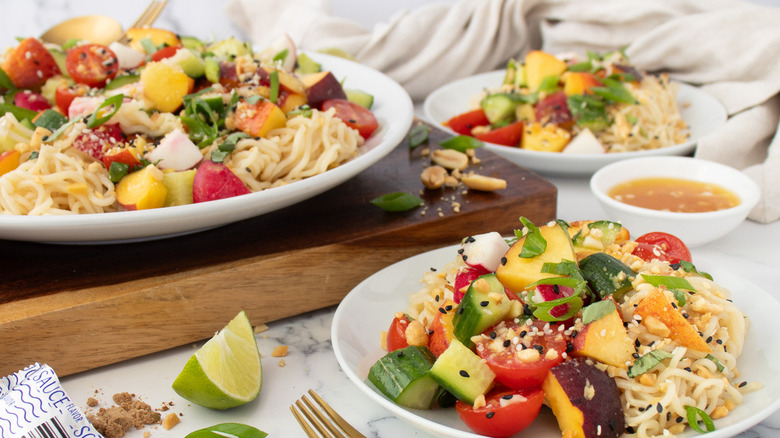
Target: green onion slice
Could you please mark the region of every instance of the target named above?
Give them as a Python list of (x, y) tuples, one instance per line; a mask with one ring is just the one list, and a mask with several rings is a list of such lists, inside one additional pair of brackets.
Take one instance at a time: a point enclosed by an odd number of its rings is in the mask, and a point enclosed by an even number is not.
[(270, 95), (269, 100), (276, 105), (279, 94), (279, 76), (278, 71), (274, 70), (270, 75)]
[(421, 198), (404, 192), (396, 192), (381, 196), (370, 201), (373, 204), (387, 211), (397, 212), (410, 210), (423, 204), (424, 202)]
[(484, 146), (484, 143), (477, 139), (469, 136), (463, 135), (459, 135), (440, 142), (439, 141), (439, 145), (447, 149), (453, 149), (461, 152), (465, 152), (469, 149), (473, 149), (478, 148)]
[(423, 124), (417, 124), (409, 131), (408, 137), (409, 147), (412, 149), (417, 147), (423, 144), (428, 142), (430, 131), (431, 133), (431, 127), (427, 125)]
[(635, 360), (633, 365), (629, 367), (627, 373), (628, 377), (633, 378), (645, 373), (649, 371), (659, 364), (664, 360), (672, 357), (672, 354), (664, 350), (655, 350)]
[(709, 274), (705, 272), (701, 272), (697, 270), (694, 264), (688, 261), (682, 260), (680, 262), (680, 266), (685, 272), (695, 274), (710, 280), (712, 281), (713, 277)]
[(711, 354), (709, 354), (705, 357), (714, 363), (719, 372), (723, 372), (725, 368), (725, 367), (716, 357)]
[(525, 236), (525, 240), (519, 257), (524, 258), (529, 258), (537, 256), (543, 253), (547, 247), (547, 242), (541, 234), (540, 230), (531, 221), (524, 217), (520, 217), (520, 221), (528, 230)]
[[(124, 98), (124, 94), (117, 94), (106, 99), (88, 118), (89, 119), (86, 126), (89, 129), (93, 129), (103, 124), (109, 120), (117, 113), (121, 106)], [(113, 109), (106, 115), (102, 117), (98, 117), (98, 115), (103, 108), (109, 107), (113, 105)]]
[[(705, 433), (714, 431), (716, 429), (713, 421), (709, 415), (705, 412), (697, 407), (691, 406), (684, 406), (687, 416), (688, 423), (691, 427), (691, 428), (700, 433)], [(707, 430), (704, 430), (699, 424), (699, 417), (704, 424)]]
[(688, 281), (683, 278), (670, 276), (661, 276), (641, 274), (644, 279), (649, 283), (655, 287), (664, 286), (668, 289), (683, 289), (688, 290), (695, 291), (695, 289)]
[[(564, 321), (573, 317), (582, 308), (583, 304), (582, 298), (577, 294), (543, 302), (537, 304), (533, 314), (538, 319), (549, 322), (560, 321)], [(569, 309), (565, 314), (558, 316), (553, 316), (550, 312), (556, 307), (565, 304), (569, 304)]]
[(288, 55), (288, 49), (283, 49), (283, 50), (277, 53), (273, 58), (273, 62), (279, 61), (284, 62), (286, 59)]

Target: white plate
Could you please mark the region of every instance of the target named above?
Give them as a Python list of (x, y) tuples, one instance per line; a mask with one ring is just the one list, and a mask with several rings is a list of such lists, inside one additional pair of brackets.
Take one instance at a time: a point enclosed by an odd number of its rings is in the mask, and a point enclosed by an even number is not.
[[(382, 395), (366, 380), (370, 366), (386, 353), (380, 348), (380, 333), (387, 330), (395, 312), (406, 310), (409, 294), (417, 291), (423, 286), (418, 282), (423, 273), (431, 267), (439, 269), (454, 259), (458, 246), (452, 246), (421, 254), (389, 266), (363, 281), (346, 296), (335, 312), (331, 335), (336, 358), (349, 379), (363, 392), (397, 417), (435, 436), (451, 438), (475, 438), (479, 436), (470, 431), (459, 419), (454, 409), (412, 410), (398, 406)], [(763, 389), (746, 395), (744, 403), (736, 408), (729, 416), (715, 421), (717, 430), (707, 434), (707, 438), (723, 438), (733, 436), (760, 422), (780, 407), (780, 321), (777, 317), (780, 312), (780, 302), (754, 284), (706, 261), (697, 261), (697, 267), (712, 274), (716, 281), (731, 290), (733, 300), (751, 320), (746, 343), (738, 362), (742, 375), (740, 379), (762, 382)], [(545, 408), (540, 415), (521, 435), (542, 438), (560, 437), (560, 431), (550, 411)], [(692, 437), (700, 435), (690, 430), (680, 437)]]
[(380, 124), (379, 129), (360, 149), (359, 156), (325, 173), (283, 186), (236, 197), (196, 204), (148, 210), (61, 216), (0, 216), (0, 238), (27, 241), (67, 243), (106, 243), (159, 238), (194, 232), (227, 224), (271, 212), (315, 196), (346, 181), (380, 160), (402, 141), (409, 129), (413, 118), (413, 104), (407, 92), (391, 78), (366, 66), (337, 57), (315, 53), (308, 54), (331, 71), (349, 88), (361, 89), (374, 95), (375, 99), (372, 109)]
[[(678, 98), (682, 116), (690, 128), (690, 140), (678, 145), (653, 150), (604, 154), (566, 154), (534, 151), (488, 143), (485, 144), (485, 148), (523, 167), (545, 174), (578, 176), (591, 174), (605, 165), (619, 160), (644, 156), (667, 155), (687, 155), (695, 149), (697, 139), (723, 126), (727, 118), (727, 112), (721, 103), (710, 95), (692, 86), (681, 83)], [(501, 84), (505, 73), (502, 69), (465, 78), (445, 85), (432, 92), (425, 100), (423, 106), (424, 113), (428, 121), (450, 132), (454, 132), (441, 124), (454, 116), (468, 111), (471, 98), (487, 88), (493, 88)]]

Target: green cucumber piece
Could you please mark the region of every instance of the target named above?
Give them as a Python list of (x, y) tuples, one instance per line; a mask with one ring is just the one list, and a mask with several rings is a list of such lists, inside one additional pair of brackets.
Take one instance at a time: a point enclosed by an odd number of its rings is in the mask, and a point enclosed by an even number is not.
[(365, 108), (370, 110), (373, 104), (374, 100), (374, 96), (368, 93), (361, 90), (351, 89), (344, 89), (347, 100), (358, 104)]
[(494, 124), (502, 122), (510, 122), (514, 120), (516, 108), (519, 106), (520, 102), (508, 93), (498, 93), (486, 96), (480, 103), (481, 106), (487, 118), (491, 124)]
[[(594, 248), (597, 249), (602, 249), (615, 242), (615, 241), (622, 229), (622, 225), (620, 223), (604, 220), (600, 220), (587, 224), (590, 231), (587, 236), (594, 236), (593, 230), (599, 230), (601, 237), (598, 239), (601, 243), (601, 248)], [(580, 232), (572, 238), (573, 244), (577, 247), (593, 247), (594, 245), (588, 243), (584, 234)]]
[(189, 36), (180, 36), (179, 38), (183, 46), (184, 47), (199, 53), (204, 51), (205, 45), (201, 40), (195, 37)]
[(49, 49), (48, 51), (52, 56), (59, 69), (61, 74), (66, 77), (70, 77), (68, 73), (66, 66), (66, 59), (67, 55), (64, 51), (56, 49)]
[(398, 405), (415, 409), (430, 409), (440, 394), (440, 387), (429, 372), (436, 359), (435, 355), (425, 346), (409, 346), (389, 353), (377, 361), (370, 369), (368, 379), (379, 391)]
[(295, 70), (295, 73), (300, 75), (307, 74), (317, 73), (322, 71), (322, 66), (310, 57), (304, 53), (300, 53), (297, 58), (296, 62), (297, 66)]
[(495, 273), (481, 276), (470, 285), (459, 305), (453, 320), (455, 338), (465, 345), (470, 348), (473, 344), (470, 338), (475, 335), (479, 334), (491, 326), (504, 319), (510, 309), (510, 301), (506, 294), (504, 286), (498, 279)]
[(205, 76), (211, 83), (215, 83), (219, 82), (220, 76), (220, 66), (219, 61), (215, 58), (206, 58), (204, 61), (204, 72)]
[(625, 293), (632, 288), (632, 280), (638, 275), (632, 269), (614, 257), (605, 253), (597, 252), (586, 257), (579, 262), (579, 267), (584, 279), (587, 281), (593, 291), (602, 299), (610, 295), (612, 295), (616, 300), (620, 300)]
[(121, 87), (128, 84), (137, 82), (141, 79), (139, 74), (124, 74), (116, 77), (107, 83), (105, 87), (106, 90), (113, 90)]
[(472, 405), (478, 396), (486, 393), (490, 388), (495, 378), (495, 374), (479, 356), (454, 338), (448, 347), (437, 359), (430, 371), (433, 378), (444, 388), (459, 400)]

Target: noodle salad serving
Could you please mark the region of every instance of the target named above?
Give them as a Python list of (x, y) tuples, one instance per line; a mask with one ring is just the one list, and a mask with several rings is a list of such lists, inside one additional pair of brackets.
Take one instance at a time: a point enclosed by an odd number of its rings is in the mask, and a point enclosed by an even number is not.
[(298, 54), (294, 43), (285, 35), (261, 51), (233, 38), (210, 43), (156, 28), (128, 29), (129, 44), (113, 43), (108, 46), (75, 40), (58, 45), (27, 37), (0, 55), (0, 215), (52, 215), (98, 213), (166, 207), (217, 200), (273, 188), (323, 173), (357, 156), (359, 149), (379, 126), (372, 112), (373, 96), (362, 90), (343, 88), (341, 81), (306, 54)]
[(523, 217), (522, 227), (509, 242), (496, 232), (465, 238), (451, 263), (440, 269), (432, 268), (420, 279), (424, 287), (410, 295), (409, 307), (396, 313), (387, 332), (382, 332), (382, 346), (388, 353), (372, 365), (367, 378), (381, 393), (400, 406), (415, 409), (454, 408), (465, 425), (480, 435), (508, 438), (531, 425), (545, 403), (556, 418), (563, 437), (675, 436), (691, 429), (702, 433), (716, 429), (713, 421), (726, 416), (742, 402), (746, 393), (759, 389), (762, 384), (741, 379), (737, 361), (744, 347), (749, 321), (730, 299), (730, 292), (708, 274), (697, 270), (684, 243), (670, 234), (655, 232), (630, 240), (628, 230), (612, 221), (554, 221), (538, 227)]
[(589, 52), (586, 60), (579, 61), (576, 56), (558, 57), (536, 49), (528, 53), (522, 62), (509, 60), (501, 86), (485, 90), (471, 99), (471, 109), (448, 120), (443, 123), (458, 134), (472, 136), (479, 140), (500, 145), (516, 147), (529, 151), (584, 154), (598, 154), (647, 150), (672, 146), (686, 142), (690, 135), (687, 124), (682, 118), (677, 100), (678, 84), (669, 81), (667, 75), (649, 75), (636, 68), (621, 51), (599, 54)]

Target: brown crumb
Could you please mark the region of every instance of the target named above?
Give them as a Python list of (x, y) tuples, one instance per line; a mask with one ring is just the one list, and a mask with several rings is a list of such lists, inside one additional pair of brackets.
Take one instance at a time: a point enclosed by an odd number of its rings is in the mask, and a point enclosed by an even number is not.
[(287, 355), (288, 351), (288, 346), (286, 345), (281, 345), (276, 347), (275, 347), (272, 353), (272, 357), (284, 357)]
[[(113, 400), (118, 405), (107, 408), (100, 408), (96, 414), (88, 414), (87, 418), (100, 433), (106, 438), (122, 438), (131, 427), (140, 429), (147, 425), (155, 424), (159, 424), (161, 416), (159, 412), (155, 412), (148, 404), (136, 399), (134, 394), (124, 392), (113, 395)], [(97, 405), (96, 399), (94, 404)], [(88, 399), (88, 406), (90, 402)]]
[(149, 438), (151, 436), (151, 432), (147, 431), (145, 431), (143, 435), (144, 438)]
[(89, 397), (87, 400), (87, 406), (92, 407), (96, 407), (98, 404), (98, 400), (93, 397)]

